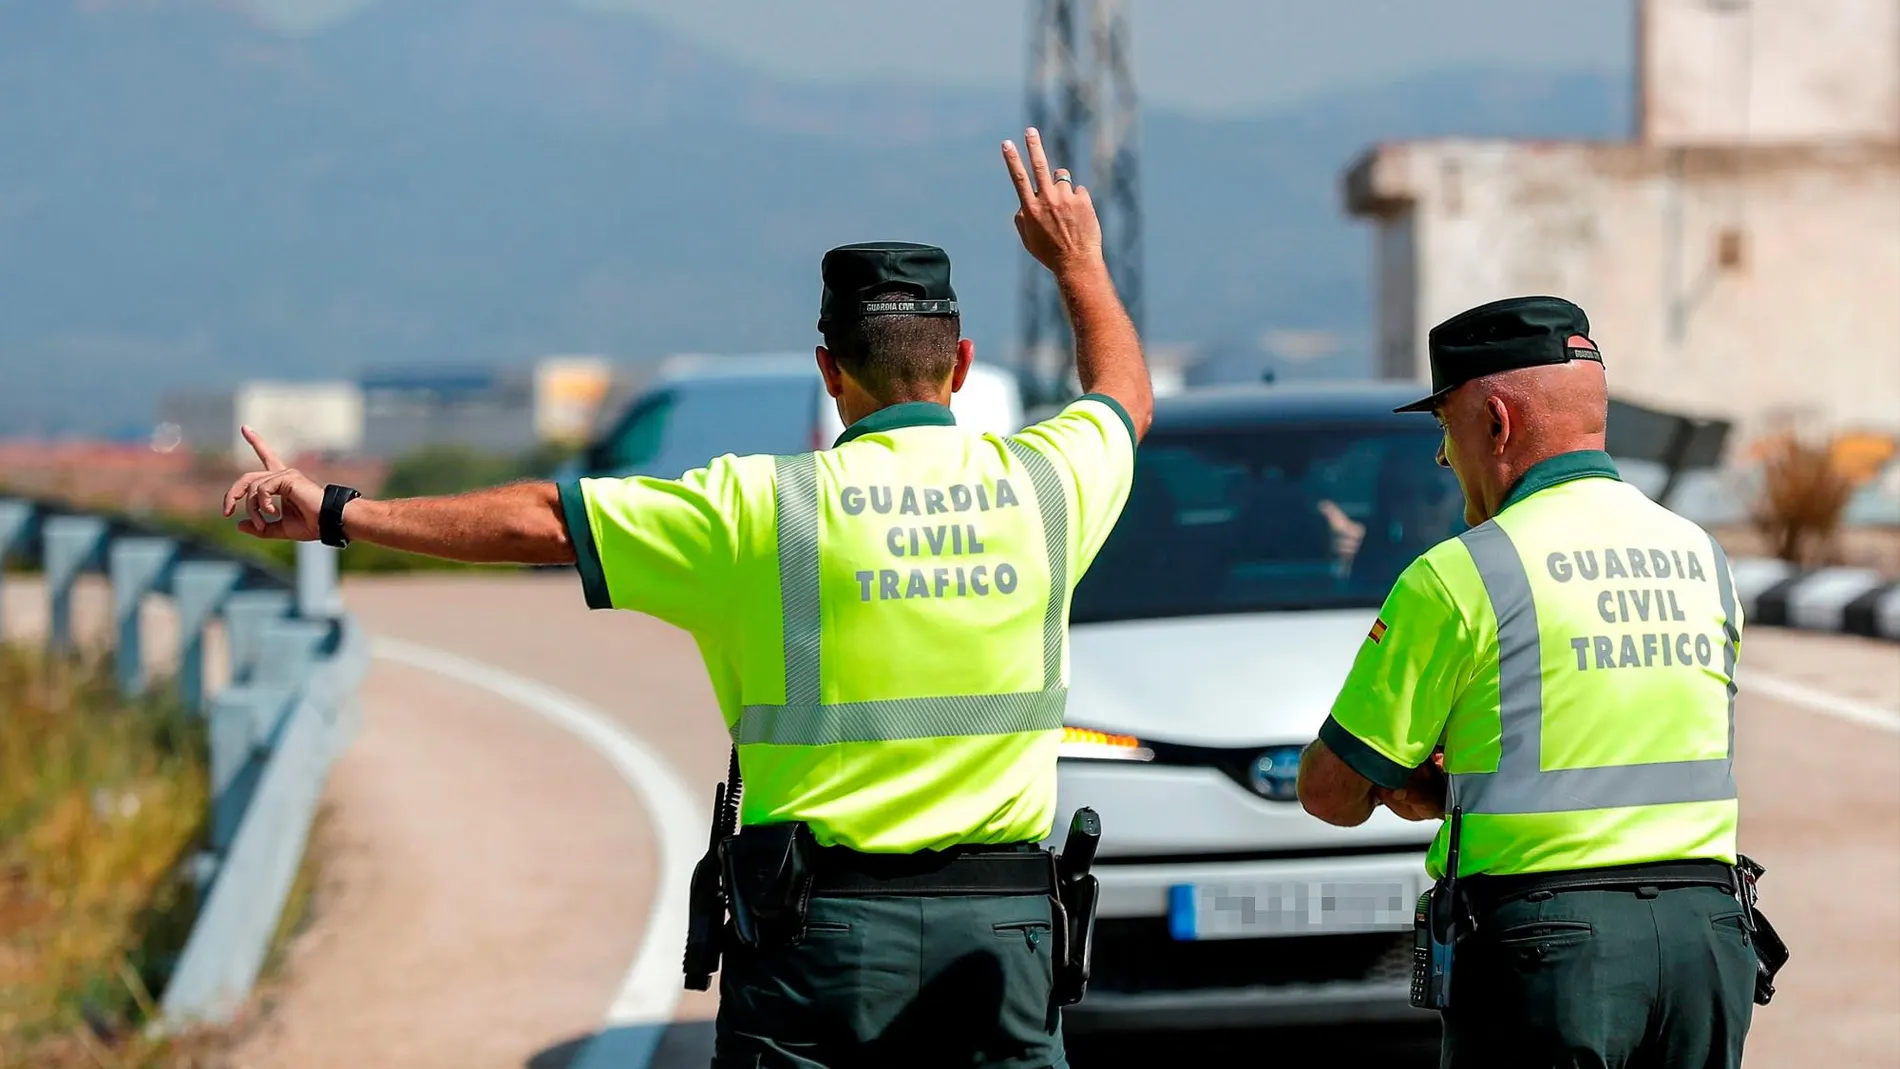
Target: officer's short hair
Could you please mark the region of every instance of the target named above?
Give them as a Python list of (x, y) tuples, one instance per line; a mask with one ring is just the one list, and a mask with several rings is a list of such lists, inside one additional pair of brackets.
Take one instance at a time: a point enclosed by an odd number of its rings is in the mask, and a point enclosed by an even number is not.
[[(876, 398), (885, 401), (918, 386), (934, 388), (950, 376), (956, 363), (961, 332), (959, 315), (883, 315), (856, 317), (833, 324), (823, 335), (825, 347), (849, 375)], [(871, 300), (904, 300), (915, 296), (906, 290), (894, 289), (873, 294)]]

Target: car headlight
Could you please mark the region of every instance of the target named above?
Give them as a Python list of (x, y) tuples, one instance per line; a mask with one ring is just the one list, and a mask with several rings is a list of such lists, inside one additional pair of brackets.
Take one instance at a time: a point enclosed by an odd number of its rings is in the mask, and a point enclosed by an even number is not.
[(1145, 762), (1154, 760), (1154, 752), (1136, 737), (1065, 725), (1058, 751), (1059, 759)]

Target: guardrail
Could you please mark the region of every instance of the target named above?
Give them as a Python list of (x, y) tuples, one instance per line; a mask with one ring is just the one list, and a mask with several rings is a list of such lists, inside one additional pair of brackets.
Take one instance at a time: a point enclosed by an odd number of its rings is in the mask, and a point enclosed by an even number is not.
[[(212, 798), (203, 850), (194, 861), (201, 908), (160, 1001), (167, 1024), (224, 1023), (240, 1009), (255, 984), (302, 858), (323, 784), (335, 759), (353, 739), (361, 718), (357, 690), (368, 662), (368, 642), (356, 620), (342, 612), (336, 588), (336, 552), (316, 544), (299, 545), (295, 576), (117, 518), (86, 514), (49, 502), (0, 497), (0, 561), (14, 559), (39, 564), (48, 601), (46, 646), (54, 654), (73, 652), (73, 592), (80, 575), (103, 572), (110, 584), (114, 665), (119, 689), (130, 697), (147, 689), (141, 608), (148, 595), (169, 596), (176, 612), (179, 645), (175, 683), (186, 706), (207, 718)], [(230, 662), (229, 685), (206, 694), (206, 636), (214, 622), (222, 622)]]

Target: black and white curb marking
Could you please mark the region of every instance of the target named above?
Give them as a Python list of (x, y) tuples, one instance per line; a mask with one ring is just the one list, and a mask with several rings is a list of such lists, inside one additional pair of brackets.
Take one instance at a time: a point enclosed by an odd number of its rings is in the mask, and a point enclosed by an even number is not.
[(1900, 584), (1868, 568), (1827, 568), (1807, 571), (1773, 558), (1745, 558), (1731, 561), (1737, 596), (1742, 606), (1745, 623), (1844, 633), (1900, 640)]

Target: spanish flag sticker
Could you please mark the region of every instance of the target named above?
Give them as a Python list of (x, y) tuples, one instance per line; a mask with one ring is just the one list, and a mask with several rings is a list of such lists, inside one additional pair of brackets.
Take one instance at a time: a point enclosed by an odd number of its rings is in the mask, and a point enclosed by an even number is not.
[(1381, 641), (1387, 630), (1387, 624), (1381, 619), (1375, 617), (1375, 622), (1370, 630), (1369, 635), (1370, 640), (1376, 644)]

